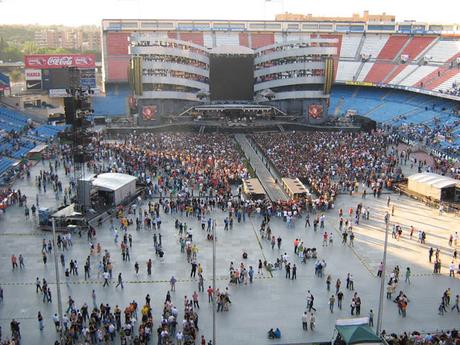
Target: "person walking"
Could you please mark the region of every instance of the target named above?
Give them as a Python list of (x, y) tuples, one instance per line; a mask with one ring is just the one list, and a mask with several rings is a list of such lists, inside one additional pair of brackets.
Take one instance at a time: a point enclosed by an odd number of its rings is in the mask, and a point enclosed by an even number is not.
[(331, 296), (329, 299), (329, 308), (331, 313), (333, 313), (335, 301), (335, 297), (336, 296), (332, 295)]
[(405, 283), (410, 284), (411, 271), (409, 267), (406, 267), (405, 279)]
[(18, 269), (17, 258), (14, 254), (13, 254), (11, 257), (12, 270), (14, 271), (17, 267)]
[(22, 255), (23, 254), (19, 254), (19, 258), (18, 256), (19, 261), (19, 265), (20, 269), (25, 269), (24, 259)]
[(43, 317), (40, 311), (38, 311), (37, 319), (38, 319), (39, 326), (39, 330), (42, 331), (43, 331), (44, 327), (44, 322)]
[(118, 282), (116, 286), (116, 288), (119, 286), (121, 286), (122, 290), (124, 288), (123, 283), (122, 277), (122, 273), (120, 272), (118, 276)]
[(109, 278), (110, 276), (108, 272), (106, 271), (104, 271), (103, 276), (104, 280), (103, 287), (108, 286), (109, 286)]
[(200, 309), (198, 298), (199, 296), (197, 292), (195, 290), (192, 296), (193, 303), (193, 307), (196, 308)]
[(139, 276), (139, 265), (137, 261), (136, 261), (134, 265), (135, 272), (137, 279)]
[(294, 264), (292, 268), (292, 275), (291, 279), (294, 280), (296, 280), (296, 274), (297, 268), (295, 264)]
[(383, 262), (380, 262), (379, 266), (378, 267), (377, 277), (382, 277), (383, 269)]
[(96, 295), (96, 293), (94, 289), (92, 291), (92, 300), (94, 308), (97, 308)]
[(456, 295), (455, 302), (452, 308), (451, 307), (452, 312), (454, 309), (457, 309), (457, 312), (460, 312), (459, 303), (460, 305), (460, 296), (458, 295)]
[(342, 291), (339, 291), (337, 294), (337, 299), (338, 307), (341, 311), (342, 307), (342, 303), (344, 295)]
[(170, 283), (171, 291), (175, 291), (175, 285), (177, 281), (175, 277), (173, 275), (170, 279)]
[(302, 316), (302, 324), (303, 330), (308, 331), (308, 315), (306, 311), (305, 311)]

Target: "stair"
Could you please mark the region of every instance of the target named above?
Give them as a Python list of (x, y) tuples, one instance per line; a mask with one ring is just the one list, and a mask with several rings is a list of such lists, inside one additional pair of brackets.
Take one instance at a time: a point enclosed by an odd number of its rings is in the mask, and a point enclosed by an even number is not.
[(366, 113), (364, 114), (363, 115), (363, 116), (368, 117), (369, 117), (370, 114), (383, 107), (384, 105), (384, 103), (382, 103), (380, 104)]
[(206, 126), (202, 125), (201, 127), (200, 125), (199, 134), (203, 134), (205, 131)]
[(284, 132), (285, 130), (283, 126), (279, 124), (277, 126), (280, 131), (280, 132)]
[(354, 80), (358, 80), (357, 79), (361, 72), (365, 64), (365, 63), (366, 62), (362, 61), (357, 70), (353, 78)]
[(418, 67), (413, 70), (413, 71), (408, 74), (403, 78), (400, 80), (398, 84), (401, 85), (403, 84), (401, 83), (417, 71), (420, 67), (419, 65)]
[(400, 65), (395, 65), (395, 67), (387, 74), (383, 80), (383, 82), (388, 84), (391, 80), (393, 80), (398, 74), (402, 72), (403, 69), (407, 67), (407, 65), (405, 64), (398, 64)]
[(361, 39), (358, 46), (355, 56), (355, 60), (360, 60), (361, 58), (361, 52), (364, 42), (366, 38), (366, 36), (364, 35), (362, 35)]

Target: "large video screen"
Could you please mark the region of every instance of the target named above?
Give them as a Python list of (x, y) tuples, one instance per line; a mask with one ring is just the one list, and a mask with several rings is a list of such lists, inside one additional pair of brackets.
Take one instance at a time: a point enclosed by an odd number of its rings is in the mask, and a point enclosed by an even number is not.
[(254, 60), (252, 55), (240, 55), (236, 56), (218, 55), (211, 55), (210, 60), (210, 97), (212, 101), (217, 100), (253, 100), (253, 96), (254, 90), (253, 86), (254, 82)]

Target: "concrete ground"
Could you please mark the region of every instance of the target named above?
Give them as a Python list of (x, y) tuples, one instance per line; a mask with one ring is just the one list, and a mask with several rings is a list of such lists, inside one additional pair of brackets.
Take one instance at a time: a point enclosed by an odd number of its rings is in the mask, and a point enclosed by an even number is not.
[[(334, 209), (326, 213), (326, 230), (334, 233), (334, 246), (322, 247), (322, 233), (304, 228), (304, 220), (299, 220), (291, 230), (279, 219), (272, 219), (271, 226), (274, 234), (283, 238), (281, 250), (272, 250), (269, 241), (260, 238), (258, 230), (261, 219), (254, 217), (241, 224), (235, 223), (233, 231), (223, 232), (223, 220), (226, 214), (219, 210), (211, 213), (218, 223), (217, 266), (218, 288), (229, 287), (232, 303), (229, 312), (217, 313), (217, 344), (297, 344), (307, 342), (326, 341), (332, 338), (335, 319), (351, 317), (349, 307), (353, 292), (357, 292), (362, 300), (362, 315), (367, 315), (371, 308), (377, 313), (380, 282), (376, 277), (377, 267), (381, 260), (384, 235), (383, 216), (387, 208), (385, 194), (379, 200), (369, 195), (363, 200), (359, 194), (355, 196), (340, 195)], [(198, 260), (204, 267), (205, 285), (211, 284), (212, 264), (212, 249), (196, 219), (162, 214), (162, 243), (166, 253), (164, 262), (159, 262), (154, 255), (151, 231), (138, 231), (132, 226), (129, 230), (134, 240), (130, 262), (122, 262), (120, 249), (115, 244), (107, 222), (97, 230), (97, 241), (112, 254), (115, 276), (122, 271), (125, 282), (124, 290), (110, 286), (103, 289), (101, 279), (97, 279), (96, 264), (99, 258), (93, 256), (91, 280), (84, 281), (83, 263), (90, 250), (85, 237), (74, 237), (74, 246), (65, 253), (67, 263), (72, 259), (78, 259), (80, 275), (61, 285), (64, 306), (70, 294), (80, 307), (85, 301), (91, 304), (91, 291), (95, 288), (98, 303), (118, 304), (123, 308), (133, 299), (142, 304), (147, 293), (151, 296), (156, 330), (158, 324), (164, 299), (169, 286), (168, 280), (173, 274), (178, 280), (172, 299), (182, 316), (184, 295), (190, 296), (197, 287), (197, 280), (190, 278), (190, 267), (180, 250), (173, 222), (178, 218), (193, 227), (195, 240), (199, 247)], [(458, 327), (460, 314), (450, 311), (441, 317), (437, 312), (443, 291), (450, 287), (454, 296), (460, 293), (460, 281), (456, 278), (448, 278), (445, 266), (441, 275), (433, 275), (428, 259), (428, 246), (440, 247), (443, 265), (447, 266), (453, 249), (447, 242), (449, 234), (460, 230), (459, 219), (449, 215), (439, 215), (437, 211), (408, 198), (392, 194), (391, 203), (395, 205), (395, 214), (391, 221), (402, 225), (404, 230), (403, 238), (398, 241), (389, 236), (388, 267), (400, 266), (402, 273), (407, 266), (412, 268), (413, 275), (411, 284), (400, 283), (397, 289), (405, 292), (410, 299), (407, 318), (398, 315), (396, 304), (385, 298), (383, 326), (388, 332), (429, 331)], [(9, 335), (9, 323), (13, 317), (20, 321), (24, 344), (52, 344), (57, 337), (51, 318), (57, 310), (54, 264), (51, 256), (46, 267), (41, 261), (41, 243), (43, 238), (50, 239), (52, 234), (39, 232), (35, 226), (37, 220), (25, 219), (23, 210), (16, 205), (0, 216), (0, 283), (4, 290), (4, 300), (0, 305), (0, 323), (4, 337)], [(249, 255), (246, 264), (256, 267), (259, 259), (273, 261), (284, 252), (288, 253), (291, 262), (298, 266), (297, 280), (285, 280), (284, 271), (275, 271), (272, 276), (267, 272), (257, 278), (252, 285), (228, 286), (228, 270), (231, 261), (239, 265), (243, 248)], [(343, 208), (345, 213), (359, 202), (370, 208), (370, 220), (353, 227), (356, 236), (353, 248), (341, 244), (338, 228), (338, 209)], [(324, 278), (315, 277), (313, 260), (304, 264), (293, 253), (293, 240), (300, 237), (308, 247), (316, 247), (327, 263)], [(345, 297), (343, 310), (329, 311), (327, 303), (331, 293), (326, 290), (325, 278), (330, 273), (333, 283), (340, 277)], [(317, 326), (314, 332), (302, 330), (301, 315), (305, 309), (307, 289), (314, 293), (317, 312)], [(209, 340), (212, 335), (212, 310), (205, 293), (201, 293), (199, 319), (200, 332)], [(52, 283), (53, 304), (44, 304), (35, 290), (34, 282), (36, 277), (45, 278)], [(30, 197), (29, 206), (34, 202), (37, 190), (33, 179), (16, 181), (15, 187)], [(410, 224), (427, 232), (427, 242), (423, 246), (407, 236)], [(12, 271), (9, 257), (13, 254), (25, 256), (26, 269)], [(40, 193), (40, 206), (54, 206), (63, 200), (56, 200), (53, 192)], [(280, 327), (283, 338), (277, 341), (267, 339), (266, 333), (270, 327)], [(354, 275), (355, 291), (347, 291), (344, 284), (348, 271)], [(45, 330), (40, 333), (36, 316), (39, 309), (45, 317)], [(146, 273), (146, 260), (153, 258), (153, 273), (150, 278)], [(139, 261), (141, 269), (139, 279), (134, 275), (134, 261)], [(45, 167), (40, 163), (32, 168), (32, 177)]]

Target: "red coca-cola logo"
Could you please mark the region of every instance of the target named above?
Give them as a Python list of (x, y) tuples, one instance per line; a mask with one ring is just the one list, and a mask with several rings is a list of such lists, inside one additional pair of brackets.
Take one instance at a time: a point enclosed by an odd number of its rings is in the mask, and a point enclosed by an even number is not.
[(48, 60), (48, 65), (51, 66), (71, 66), (73, 62), (73, 60), (72, 56), (65, 56), (59, 57), (55, 56), (57, 57), (49, 57)]

